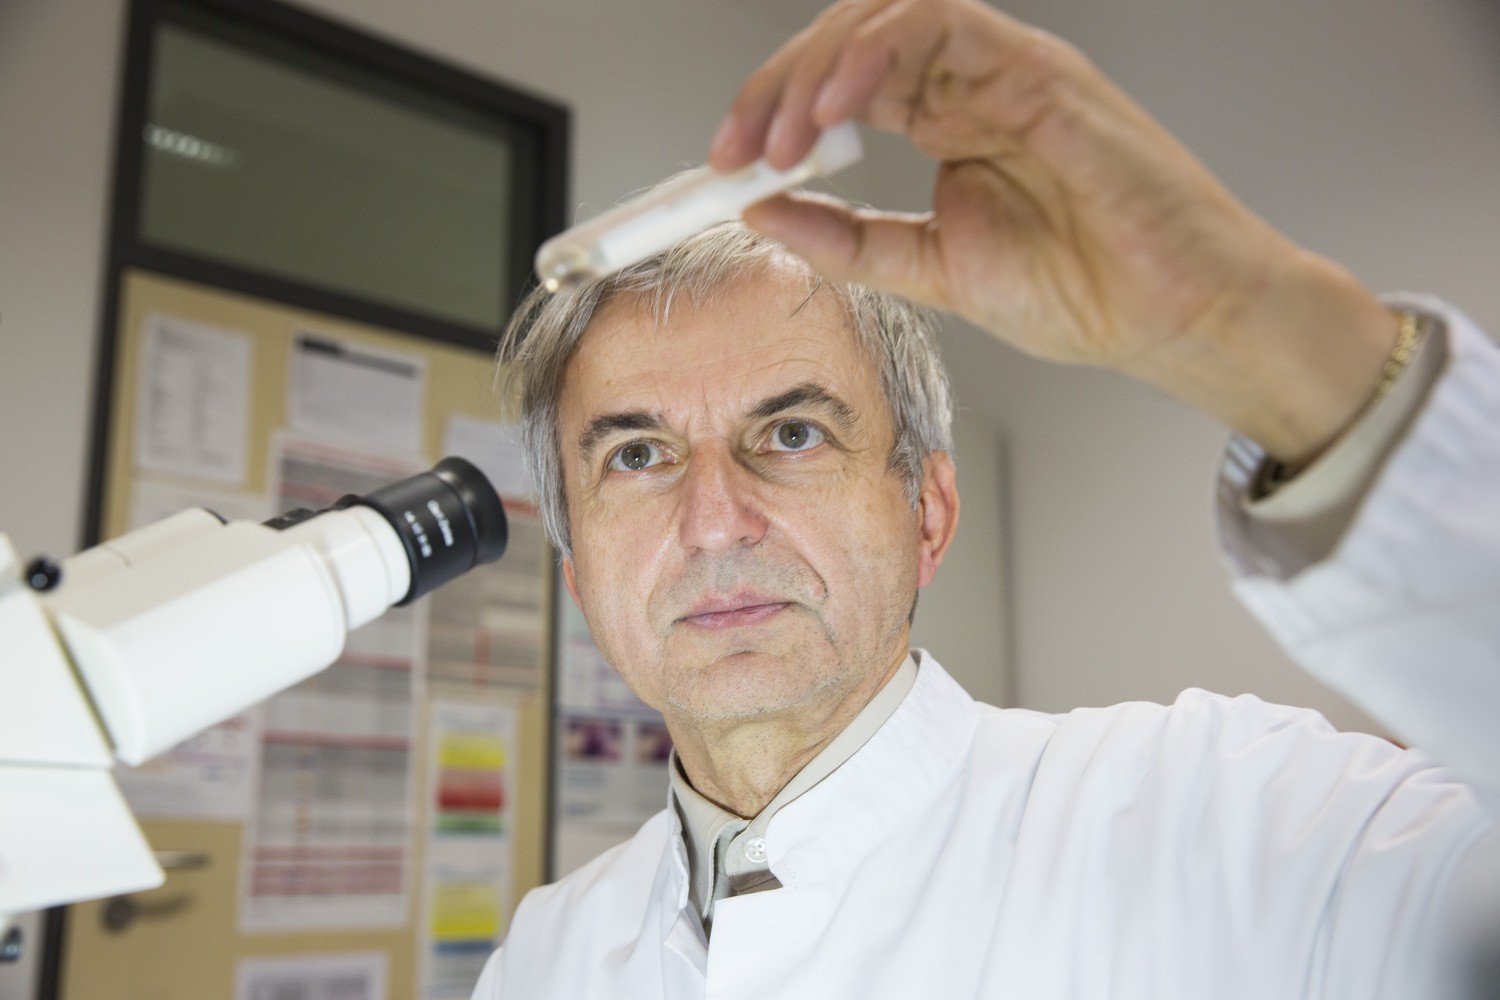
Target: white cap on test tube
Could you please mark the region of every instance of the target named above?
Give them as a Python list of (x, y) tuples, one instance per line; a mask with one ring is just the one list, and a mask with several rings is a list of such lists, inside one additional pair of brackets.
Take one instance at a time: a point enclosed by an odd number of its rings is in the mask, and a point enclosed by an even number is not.
[(704, 166), (685, 173), (668, 184), (569, 229), (544, 243), (536, 255), (536, 274), (549, 291), (602, 277), (639, 261), (711, 225), (738, 217), (747, 206), (818, 176), (828, 175), (859, 160), (863, 151), (855, 124), (848, 120), (827, 128), (807, 156), (787, 171), (774, 170), (763, 159), (730, 173), (717, 173)]

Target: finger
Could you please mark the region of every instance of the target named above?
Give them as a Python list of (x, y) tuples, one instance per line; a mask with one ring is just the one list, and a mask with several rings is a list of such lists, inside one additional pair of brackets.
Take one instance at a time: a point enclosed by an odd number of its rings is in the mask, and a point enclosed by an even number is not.
[(952, 128), (955, 119), (984, 115), (986, 101), (974, 100), (980, 92), (1006, 86), (1030, 75), (1025, 68), (1035, 63), (1038, 49), (1050, 46), (1044, 34), (989, 7), (967, 0), (939, 3), (928, 0), (900, 0), (861, 24), (851, 37), (814, 103), (813, 119), (823, 125), (856, 116), (884, 130), (910, 134), (917, 119), (937, 117), (939, 129)]
[(816, 141), (825, 123), (814, 122), (812, 111), (813, 103), (837, 63), (851, 36), (859, 30), (860, 26), (898, 0), (851, 0), (830, 8), (805, 32), (795, 58), (787, 65), (774, 116), (765, 144), (765, 157), (770, 165), (779, 169), (786, 169), (801, 160)]
[(719, 171), (735, 170), (757, 159), (763, 151), (767, 134), (778, 104), (781, 86), (787, 71), (787, 64), (794, 58), (798, 39), (794, 38), (747, 78), (711, 141), (708, 165)]
[(822, 129), (811, 120), (810, 107), (824, 79), (838, 59), (840, 49), (861, 21), (896, 0), (849, 0), (825, 10), (810, 26), (792, 38), (745, 81), (710, 145), (709, 164), (718, 170), (733, 170), (764, 154), (778, 168), (790, 167), (807, 153)]
[(743, 213), (746, 224), (783, 244), (827, 279), (842, 282), (850, 281), (885, 289), (934, 306), (948, 306), (929, 214), (913, 215), (853, 209), (836, 199), (816, 194), (782, 195), (756, 204)]
[[(889, 93), (894, 90), (911, 100), (920, 94), (920, 80), (913, 86), (909, 66), (929, 64), (944, 41), (948, 29), (946, 17), (934, 16), (936, 5), (922, 0), (898, 0), (861, 24), (839, 54), (840, 58), (823, 83), (814, 99), (812, 116), (818, 123), (829, 124), (862, 114), (879, 91)], [(892, 87), (892, 72), (907, 67), (899, 83)]]

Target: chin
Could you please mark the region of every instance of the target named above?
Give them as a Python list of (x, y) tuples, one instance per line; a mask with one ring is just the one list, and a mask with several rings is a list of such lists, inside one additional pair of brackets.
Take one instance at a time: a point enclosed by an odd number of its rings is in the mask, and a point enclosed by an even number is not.
[(757, 651), (737, 651), (722, 655), (703, 666), (686, 671), (679, 684), (673, 685), (668, 701), (677, 712), (697, 720), (718, 722), (762, 718), (792, 711), (835, 697), (844, 686), (835, 662), (810, 663), (807, 658)]

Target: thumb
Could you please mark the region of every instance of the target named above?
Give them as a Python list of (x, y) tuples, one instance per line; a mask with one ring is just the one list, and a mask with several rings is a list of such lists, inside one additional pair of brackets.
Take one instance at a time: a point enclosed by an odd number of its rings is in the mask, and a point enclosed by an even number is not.
[(932, 305), (942, 306), (939, 262), (931, 213), (915, 215), (857, 209), (826, 195), (803, 193), (773, 197), (749, 207), (742, 215), (747, 225), (784, 245), (829, 280), (864, 284)]

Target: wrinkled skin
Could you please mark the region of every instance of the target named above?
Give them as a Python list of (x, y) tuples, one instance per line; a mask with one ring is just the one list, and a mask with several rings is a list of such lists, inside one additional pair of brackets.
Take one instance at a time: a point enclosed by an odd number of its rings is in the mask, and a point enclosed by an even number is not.
[(764, 154), (777, 167), (802, 157), (822, 127), (852, 117), (906, 137), (938, 163), (931, 211), (917, 216), (853, 209), (827, 198), (783, 197), (750, 208), (746, 221), (789, 246), (831, 279), (862, 281), (962, 315), (997, 338), (1041, 358), (1109, 367), (1149, 382), (1253, 438), (1282, 460), (1307, 460), (1328, 444), (1363, 404), (1397, 335), (1397, 320), (1341, 268), (1294, 245), (1246, 209), (1187, 150), (1071, 46), (974, 0), (849, 0), (835, 5), (772, 56), (742, 87), (711, 148), (712, 165), (729, 170)]
[(632, 301), (610, 302), (594, 320), (566, 369), (560, 427), (574, 550), (563, 571), (603, 653), (644, 701), (663, 712), (688, 775), (700, 792), (744, 815), (753, 815), (873, 697), (906, 655), (910, 613), (917, 589), (932, 579), (957, 521), (953, 466), (944, 453), (932, 454), (916, 510), (890, 464), (894, 427), (873, 366), (829, 293), (808, 295), (806, 274), (791, 264), (785, 272), (744, 283), (698, 310), (679, 302), (663, 325)]

